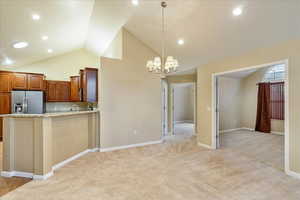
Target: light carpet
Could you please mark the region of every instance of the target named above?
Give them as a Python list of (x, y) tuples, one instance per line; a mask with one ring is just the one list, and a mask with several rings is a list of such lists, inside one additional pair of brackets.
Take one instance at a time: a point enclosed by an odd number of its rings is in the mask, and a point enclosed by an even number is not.
[(70, 163), (57, 171), (54, 176), (45, 181), (33, 181), (4, 196), (2, 200), (11, 200), (15, 199), (26, 200), (58, 200), (62, 199), (71, 200), (88, 200), (92, 199), (109, 200), (203, 200), (300, 200), (300, 181), (286, 175), (281, 171), (229, 149), (223, 149), (215, 151), (196, 146), (196, 138), (192, 137), (184, 142), (163, 144), (105, 153), (90, 153)]

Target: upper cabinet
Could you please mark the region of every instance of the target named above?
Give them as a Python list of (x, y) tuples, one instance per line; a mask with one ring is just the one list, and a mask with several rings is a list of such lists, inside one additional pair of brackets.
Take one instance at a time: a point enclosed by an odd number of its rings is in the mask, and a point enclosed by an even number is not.
[(98, 100), (98, 69), (94, 68), (85, 68), (85, 69), (80, 71), (81, 84), (82, 94), (82, 101), (85, 102), (97, 102)]
[(12, 89), (21, 90), (27, 90), (27, 74), (23, 73), (13, 73), (12, 76)]
[(11, 90), (11, 73), (7, 72), (0, 72), (0, 92), (10, 92)]
[(81, 99), (81, 83), (80, 76), (73, 76), (71, 77), (70, 78), (70, 101), (77, 102), (81, 101), (82, 97)]
[(42, 74), (36, 74), (18, 73), (13, 73), (12, 76), (12, 89), (17, 90), (44, 90), (44, 75)]
[(28, 90), (44, 90), (44, 76), (40, 75), (32, 74), (28, 74), (27, 76), (28, 82), (27, 80), (28, 86)]
[(70, 100), (70, 82), (68, 81), (47, 81), (47, 87), (46, 94), (47, 102), (69, 102)]

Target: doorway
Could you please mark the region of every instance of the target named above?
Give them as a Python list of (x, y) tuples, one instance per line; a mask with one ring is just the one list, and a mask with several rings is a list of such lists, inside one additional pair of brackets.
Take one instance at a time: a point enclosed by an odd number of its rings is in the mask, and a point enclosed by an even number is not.
[[(285, 170), (289, 169), (289, 145), (288, 108), (288, 60), (257, 66), (231, 71), (213, 74), (213, 106), (212, 110), (213, 118), (213, 132), (212, 145), (214, 149), (221, 148), (227, 148), (241, 152), (254, 158), (280, 169)], [(268, 80), (268, 77), (271, 78), (271, 73), (273, 69), (284, 66), (284, 77), (281, 77), (284, 84), (283, 96), (284, 101), (282, 104), (284, 112), (284, 121), (274, 120), (271, 117), (272, 129), (278, 129), (278, 123), (281, 123), (281, 131), (272, 130), (270, 134), (255, 131), (256, 114), (257, 106), (257, 92), (258, 88), (257, 83), (266, 81), (272, 84), (272, 80)], [(251, 89), (249, 84), (252, 80)], [(279, 72), (277, 77), (281, 78)], [(277, 148), (270, 148), (275, 146)]]
[(190, 137), (194, 135), (195, 133), (195, 83), (189, 82), (191, 83), (176, 83), (172, 84), (172, 134), (177, 137)]

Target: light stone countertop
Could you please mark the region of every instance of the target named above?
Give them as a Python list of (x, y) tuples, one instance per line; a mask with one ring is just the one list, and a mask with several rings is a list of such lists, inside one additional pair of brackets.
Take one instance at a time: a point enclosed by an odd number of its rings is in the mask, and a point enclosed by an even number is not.
[(0, 117), (17, 118), (31, 118), (48, 117), (60, 117), (64, 116), (81, 115), (83, 114), (96, 113), (100, 111), (97, 108), (96, 110), (88, 111), (76, 111), (62, 112), (58, 112), (39, 114), (8, 114), (0, 115)]

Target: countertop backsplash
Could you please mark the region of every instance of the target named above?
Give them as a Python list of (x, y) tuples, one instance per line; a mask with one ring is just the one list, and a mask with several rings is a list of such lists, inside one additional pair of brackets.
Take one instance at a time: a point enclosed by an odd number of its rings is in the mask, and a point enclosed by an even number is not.
[(57, 102), (53, 103), (46, 103), (46, 112), (60, 112), (77, 111), (85, 111), (89, 109), (89, 106), (91, 106), (95, 108), (97, 108), (97, 104), (91, 104), (84, 102)]

